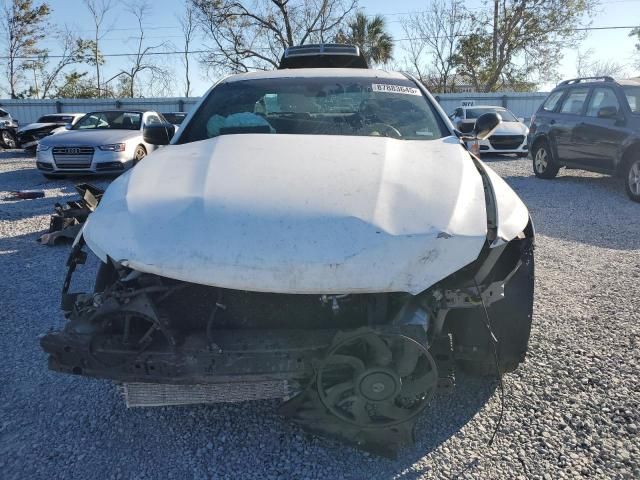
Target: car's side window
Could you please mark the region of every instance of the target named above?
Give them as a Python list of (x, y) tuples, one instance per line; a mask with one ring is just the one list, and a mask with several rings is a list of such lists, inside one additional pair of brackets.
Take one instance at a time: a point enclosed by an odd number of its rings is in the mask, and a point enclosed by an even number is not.
[(582, 111), (587, 97), (589, 92), (589, 88), (578, 88), (571, 90), (565, 99), (560, 110), (560, 113), (579, 115)]
[(564, 90), (560, 90), (550, 94), (542, 106), (542, 110), (550, 112), (554, 111), (564, 93)]
[(109, 124), (103, 114), (98, 113), (88, 117), (84, 117), (83, 121), (78, 125), (78, 129), (107, 128)]
[(597, 117), (600, 109), (606, 107), (614, 107), (616, 111), (620, 111), (620, 106), (614, 91), (612, 89), (604, 87), (596, 87), (594, 90), (586, 112), (587, 116), (593, 117)]

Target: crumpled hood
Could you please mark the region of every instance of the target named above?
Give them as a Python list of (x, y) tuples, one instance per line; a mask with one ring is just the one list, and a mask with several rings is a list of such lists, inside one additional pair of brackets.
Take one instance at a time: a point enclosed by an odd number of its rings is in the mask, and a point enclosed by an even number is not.
[(71, 145), (96, 146), (124, 142), (135, 137), (142, 136), (141, 130), (112, 130), (104, 129), (102, 130), (66, 130), (55, 135), (46, 137), (41, 140), (41, 144), (47, 146), (66, 146)]
[(137, 270), (191, 282), (235, 289), (288, 293), (335, 293), (405, 291), (416, 294), (476, 259), (486, 239), (486, 217), (482, 179), (468, 153), (453, 136), (433, 141), (415, 141), (368, 137), (250, 134), (224, 136), (183, 145), (171, 145), (155, 152), (111, 184), (98, 207), (85, 224), (84, 237), (90, 248), (105, 261), (106, 255)]
[(16, 132), (21, 133), (47, 128), (57, 128), (64, 125), (60, 123), (32, 123), (21, 127)]

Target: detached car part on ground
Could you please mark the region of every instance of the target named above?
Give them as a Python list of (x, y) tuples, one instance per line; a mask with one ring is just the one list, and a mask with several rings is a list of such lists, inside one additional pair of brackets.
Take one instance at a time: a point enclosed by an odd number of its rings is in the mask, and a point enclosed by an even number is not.
[(65, 241), (71, 241), (76, 238), (83, 224), (91, 213), (96, 209), (105, 191), (92, 185), (83, 183), (75, 186), (76, 190), (80, 196), (80, 200), (75, 200), (67, 201), (65, 205), (56, 202), (54, 209), (55, 211), (50, 220), (49, 230), (39, 238), (39, 242), (46, 245), (55, 245)]
[[(532, 319), (534, 232), (526, 207), (501, 178), (468, 152), (441, 108), (423, 87), (408, 75), (363, 69), (333, 68), (251, 73), (229, 77), (210, 90), (171, 144), (114, 181), (78, 236), (69, 259), (62, 304), (68, 322), (62, 331), (47, 333), (41, 342), (53, 370), (121, 382), (128, 405), (137, 406), (236, 401), (266, 398), (287, 398), (280, 411), (308, 429), (390, 457), (412, 438), (416, 416), (424, 411), (437, 388), (453, 386), (455, 364), (477, 374), (495, 374), (496, 358), (502, 372), (512, 371), (525, 358)], [(85, 243), (102, 261), (93, 292), (74, 293), (70, 283), (75, 268), (86, 260)], [(493, 115), (479, 119), (476, 131), (487, 136), (500, 119)]]

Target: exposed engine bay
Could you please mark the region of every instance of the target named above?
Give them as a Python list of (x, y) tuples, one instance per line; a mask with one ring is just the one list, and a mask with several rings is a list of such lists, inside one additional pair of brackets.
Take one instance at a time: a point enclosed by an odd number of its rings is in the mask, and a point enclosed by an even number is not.
[(455, 365), (475, 373), (495, 373), (494, 346), (497, 341), (499, 371), (512, 371), (525, 357), (530, 330), (533, 298), (533, 229), (530, 222), (526, 229), (510, 242), (491, 247), (488, 241), (477, 260), (420, 293), (290, 294), (244, 291), (194, 284), (134, 270), (111, 260), (100, 265), (94, 292), (70, 293), (71, 280), (76, 267), (86, 262), (83, 237), (75, 243), (68, 261), (68, 272), (63, 291), (62, 308), (68, 321), (63, 331), (47, 333), (41, 341), (53, 371), (110, 379), (120, 384), (129, 407), (240, 401), (273, 398), (285, 399), (279, 411), (312, 432), (333, 437), (384, 456), (394, 456), (400, 447), (412, 441), (415, 421), (436, 391), (455, 387)]

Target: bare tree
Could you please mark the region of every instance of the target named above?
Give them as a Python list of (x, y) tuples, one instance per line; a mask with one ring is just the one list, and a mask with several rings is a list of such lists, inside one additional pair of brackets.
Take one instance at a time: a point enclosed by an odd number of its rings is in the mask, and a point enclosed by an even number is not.
[(630, 37), (634, 37), (638, 41), (635, 45), (635, 66), (640, 69), (640, 28), (636, 28), (631, 31), (629, 35)]
[[(136, 96), (136, 81), (142, 73), (149, 73), (150, 88), (153, 88), (153, 83), (160, 81), (165, 82), (168, 86), (169, 82), (170, 72), (156, 61), (157, 55), (168, 43), (164, 41), (154, 45), (146, 45), (143, 19), (151, 9), (147, 0), (136, 3), (127, 9), (136, 19), (138, 26), (138, 34), (135, 38), (137, 46), (136, 53), (129, 57), (131, 62), (131, 66), (121, 70), (115, 75), (105, 82), (105, 85), (114, 80), (119, 78), (121, 92), (124, 93), (130, 97)], [(142, 95), (142, 90), (138, 90)], [(124, 87), (125, 92), (121, 91)]]
[(434, 0), (426, 11), (412, 14), (401, 23), (407, 40), (405, 47), (410, 68), (423, 83), (435, 91), (445, 93), (454, 91), (455, 83), (455, 55), (460, 37), (469, 30), (469, 18), (464, 8), (464, 2), (460, 0)]
[[(72, 65), (85, 64), (93, 65), (95, 48), (93, 40), (86, 40), (79, 37), (67, 27), (57, 35), (60, 42), (60, 53), (57, 57), (55, 63), (51, 65), (48, 52), (44, 52), (38, 58), (25, 63), (22, 67), (26, 70), (30, 70), (33, 74), (33, 84), (31, 91), (35, 97), (46, 98), (55, 86), (64, 70)], [(102, 55), (98, 54), (98, 61), (102, 61)]]
[[(46, 35), (47, 19), (51, 10), (46, 2), (34, 7), (32, 0), (12, 0), (4, 5), (2, 12), (2, 27), (6, 36), (6, 46), (7, 78), (9, 86), (9, 91), (11, 98), (17, 98), (18, 94), (17, 90), (25, 68), (25, 58), (31, 56), (38, 57), (46, 53), (46, 49), (40, 48), (39, 43)], [(26, 68), (30, 70), (30, 65), (26, 64)]]
[(208, 67), (215, 70), (242, 72), (252, 69), (264, 69), (277, 67), (284, 48), (291, 46), (315, 42), (323, 42), (334, 38), (350, 13), (354, 11), (357, 5), (357, 0), (265, 0), (259, 1), (243, 0), (190, 0), (196, 11), (198, 20), (211, 44), (208, 49), (212, 52), (202, 58), (202, 62)]
[(100, 42), (111, 28), (105, 25), (106, 19), (110, 11), (114, 8), (114, 4), (112, 0), (83, 0), (91, 15), (94, 25), (94, 63), (96, 70), (96, 77), (98, 97), (102, 96), (102, 91), (100, 69), (101, 66), (104, 62), (100, 54)]
[(625, 71), (625, 65), (619, 63), (613, 60), (592, 60), (594, 56), (594, 52), (593, 49), (589, 49), (583, 52), (578, 49), (576, 56), (576, 72), (578, 77), (591, 77), (610, 76), (615, 77), (622, 76)]
[(194, 8), (192, 4), (188, 4), (182, 16), (178, 17), (183, 36), (183, 53), (182, 62), (185, 69), (185, 97), (189, 97), (191, 92), (190, 87), (191, 87), (190, 74), (190, 48), (197, 29)]

